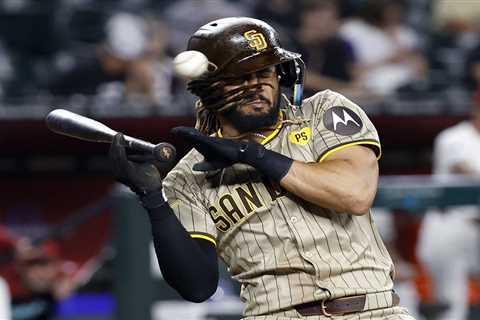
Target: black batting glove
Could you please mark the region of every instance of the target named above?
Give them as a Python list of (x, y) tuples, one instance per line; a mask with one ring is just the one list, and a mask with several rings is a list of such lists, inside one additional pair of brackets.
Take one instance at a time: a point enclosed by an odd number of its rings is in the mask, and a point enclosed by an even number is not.
[(177, 127), (172, 129), (172, 133), (184, 139), (193, 147), (205, 157), (204, 161), (197, 163), (193, 166), (193, 170), (200, 171), (208, 171), (225, 168), (237, 163), (242, 163), (250, 165), (270, 177), (278, 181), (286, 175), (294, 160), (273, 151), (268, 150), (262, 145), (254, 141), (250, 141), (211, 137), (203, 134), (194, 128), (188, 127)]
[(117, 133), (114, 137), (110, 146), (109, 155), (115, 179), (127, 186), (140, 197), (142, 203), (147, 209), (156, 207), (162, 205), (165, 201), (162, 194), (162, 182), (160, 173), (155, 164), (155, 160), (153, 155), (145, 154), (127, 155), (126, 147), (127, 143), (121, 133)]

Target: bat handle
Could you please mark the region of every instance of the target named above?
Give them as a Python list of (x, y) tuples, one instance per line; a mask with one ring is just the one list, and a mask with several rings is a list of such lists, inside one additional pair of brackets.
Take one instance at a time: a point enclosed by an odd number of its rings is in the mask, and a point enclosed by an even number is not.
[(155, 145), (151, 143), (135, 138), (128, 136), (124, 136), (126, 142), (128, 147), (132, 149), (144, 152), (151, 152), (158, 161), (165, 162), (170, 162), (175, 160), (176, 156), (176, 150), (174, 146), (168, 143), (164, 142)]
[(152, 152), (155, 147), (155, 145), (151, 143), (135, 138), (125, 135), (124, 138), (128, 145), (127, 146), (132, 149), (145, 152)]

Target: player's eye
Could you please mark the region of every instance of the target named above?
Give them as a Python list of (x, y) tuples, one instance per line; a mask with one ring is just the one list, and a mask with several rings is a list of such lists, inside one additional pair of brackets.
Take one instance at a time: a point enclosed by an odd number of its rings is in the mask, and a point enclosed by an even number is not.
[(263, 69), (257, 72), (257, 76), (261, 78), (266, 78), (270, 77), (273, 73), (275, 69), (273, 68), (275, 67), (269, 67), (264, 69)]
[(254, 78), (261, 79), (269, 78), (274, 73), (275, 69), (274, 67), (269, 67), (264, 69), (263, 69), (253, 73), (247, 74), (243, 76), (235, 78), (231, 78), (227, 80), (225, 80), (225, 84), (228, 85), (234, 86), (243, 85), (246, 81), (250, 81)]
[(235, 86), (242, 85), (246, 80), (245, 78), (241, 77), (239, 78), (234, 78), (226, 80), (225, 83), (227, 85)]

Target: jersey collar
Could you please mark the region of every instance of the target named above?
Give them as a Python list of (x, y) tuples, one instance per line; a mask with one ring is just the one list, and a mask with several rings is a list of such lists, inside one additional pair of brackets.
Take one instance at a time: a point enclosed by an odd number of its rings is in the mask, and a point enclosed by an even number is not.
[[(264, 145), (266, 144), (275, 138), (279, 133), (283, 126), (283, 122), (284, 116), (283, 112), (280, 110), (279, 113), (279, 120), (280, 120), (276, 127), (274, 131), (261, 141), (260, 144)], [(223, 138), (223, 136), (220, 128), (217, 132), (217, 137), (222, 138)]]

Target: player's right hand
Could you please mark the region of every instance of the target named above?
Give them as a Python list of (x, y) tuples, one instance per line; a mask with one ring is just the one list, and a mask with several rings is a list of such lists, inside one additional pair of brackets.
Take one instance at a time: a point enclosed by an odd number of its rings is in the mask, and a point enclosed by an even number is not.
[(126, 148), (127, 144), (122, 133), (117, 133), (114, 137), (110, 147), (109, 155), (114, 175), (116, 180), (126, 185), (134, 192), (141, 197), (153, 192), (161, 190), (162, 185), (160, 172), (154, 164), (155, 160), (152, 155), (145, 154), (137, 155), (127, 155)]

